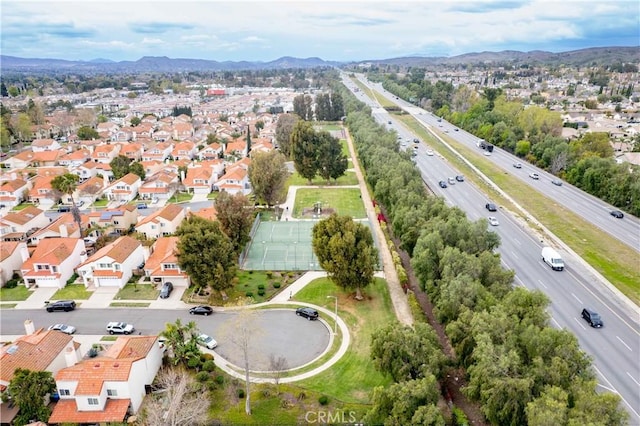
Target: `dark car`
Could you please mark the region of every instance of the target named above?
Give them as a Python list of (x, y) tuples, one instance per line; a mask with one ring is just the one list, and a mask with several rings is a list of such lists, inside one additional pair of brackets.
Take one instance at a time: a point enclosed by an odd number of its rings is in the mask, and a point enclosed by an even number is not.
[(163, 285), (159, 295), (160, 298), (168, 298), (170, 295), (173, 289), (173, 284), (170, 282), (165, 282)]
[(301, 307), (296, 310), (296, 315), (306, 318), (309, 320), (317, 320), (319, 315), (317, 310), (307, 307)]
[(487, 203), (485, 206), (485, 208), (489, 211), (497, 211), (497, 208), (495, 204), (491, 203)]
[(71, 206), (63, 205), (65, 206), (61, 206), (58, 208), (58, 212), (62, 213), (63, 212), (70, 212), (71, 210)]
[(620, 218), (620, 219), (624, 217), (624, 213), (618, 210), (614, 210), (610, 212), (611, 215), (616, 218)]
[(197, 306), (193, 307), (189, 310), (189, 314), (194, 315), (202, 315), (207, 316), (212, 314), (213, 313), (213, 309), (209, 306), (201, 305), (202, 306)]
[(591, 309), (585, 308), (584, 310), (583, 308), (581, 315), (583, 319), (589, 323), (591, 327), (598, 328), (599, 328), (603, 327), (603, 323), (599, 314), (592, 310)]
[(71, 300), (63, 300), (59, 301), (47, 303), (46, 308), (47, 312), (61, 311), (68, 312), (73, 310), (77, 307), (75, 301)]
[(442, 188), (447, 188), (447, 183), (445, 181), (441, 180), (440, 182), (439, 180), (439, 186)]
[(461, 182), (465, 181), (464, 180), (464, 176), (462, 175), (458, 175), (455, 177), (456, 181)]

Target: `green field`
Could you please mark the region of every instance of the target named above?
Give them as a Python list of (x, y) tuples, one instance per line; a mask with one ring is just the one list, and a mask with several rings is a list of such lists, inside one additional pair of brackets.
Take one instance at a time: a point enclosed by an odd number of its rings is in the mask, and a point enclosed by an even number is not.
[(359, 188), (341, 188), (331, 187), (329, 188), (298, 188), (296, 195), (293, 216), (299, 218), (308, 216), (303, 209), (313, 209), (315, 203), (320, 202), (324, 213), (327, 209), (331, 209), (340, 215), (352, 216), (354, 218), (366, 218), (366, 212), (361, 197)]

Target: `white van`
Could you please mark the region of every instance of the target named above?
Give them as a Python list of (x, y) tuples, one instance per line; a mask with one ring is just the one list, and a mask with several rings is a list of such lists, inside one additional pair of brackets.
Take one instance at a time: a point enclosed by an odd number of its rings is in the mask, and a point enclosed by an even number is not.
[(550, 266), (554, 270), (562, 271), (564, 268), (564, 263), (561, 257), (553, 248), (549, 247), (543, 247), (541, 255), (542, 255), (542, 260)]

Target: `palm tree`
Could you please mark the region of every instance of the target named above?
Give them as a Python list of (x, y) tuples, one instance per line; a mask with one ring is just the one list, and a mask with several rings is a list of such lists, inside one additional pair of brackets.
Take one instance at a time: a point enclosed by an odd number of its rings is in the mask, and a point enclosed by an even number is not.
[(79, 176), (71, 173), (65, 173), (65, 174), (57, 176), (50, 182), (53, 189), (59, 192), (70, 196), (72, 203), (71, 213), (79, 228), (81, 238), (83, 235), (82, 223), (79, 210), (72, 195), (75, 191), (78, 185), (79, 180)]
[(189, 358), (200, 353), (199, 349), (197, 345), (196, 337), (198, 333), (196, 324), (193, 320), (183, 325), (180, 319), (176, 319), (175, 323), (166, 323), (165, 329), (159, 334), (166, 339), (165, 343), (169, 352), (172, 356), (174, 365), (181, 363), (186, 364)]

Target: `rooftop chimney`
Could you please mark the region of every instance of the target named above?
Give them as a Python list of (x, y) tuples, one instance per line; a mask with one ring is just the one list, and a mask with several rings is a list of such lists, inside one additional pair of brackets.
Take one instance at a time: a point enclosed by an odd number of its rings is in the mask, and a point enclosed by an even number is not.
[(24, 321), (24, 323), (25, 331), (27, 335), (34, 334), (35, 332), (35, 327), (32, 320), (28, 319)]

